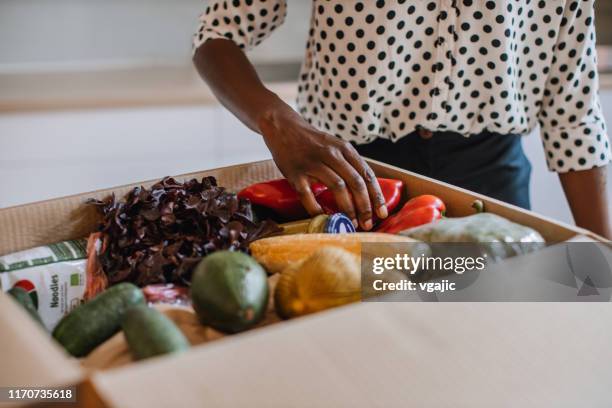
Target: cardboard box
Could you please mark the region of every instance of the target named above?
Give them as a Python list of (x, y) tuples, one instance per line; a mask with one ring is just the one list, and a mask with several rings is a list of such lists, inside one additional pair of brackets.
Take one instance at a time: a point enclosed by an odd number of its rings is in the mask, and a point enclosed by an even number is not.
[[(70, 358), (5, 295), (0, 292), (0, 386), (33, 386), (78, 385), (79, 405), (116, 407), (173, 406), (382, 406), (515, 406), (580, 405), (584, 403), (612, 401), (612, 394), (608, 385), (612, 377), (612, 314), (608, 304), (580, 305), (361, 303), (254, 330), (195, 347), (182, 355), (158, 358), (107, 371), (87, 371), (75, 360)], [(136, 185), (150, 186), (154, 181), (150, 181), (0, 210), (0, 255), (44, 244), (87, 236), (100, 220), (94, 208), (84, 205), (84, 199), (104, 197), (113, 192), (120, 197)], [(483, 199), (487, 210), (536, 229), (551, 243), (591, 233), (458, 188), (376, 162), (370, 161), (378, 176), (404, 179), (410, 196), (428, 193), (439, 195), (446, 203), (450, 217), (474, 213), (471, 205), (474, 199)], [(252, 183), (279, 177), (280, 173), (270, 160), (176, 177), (180, 179), (213, 175), (219, 184), (235, 191)]]

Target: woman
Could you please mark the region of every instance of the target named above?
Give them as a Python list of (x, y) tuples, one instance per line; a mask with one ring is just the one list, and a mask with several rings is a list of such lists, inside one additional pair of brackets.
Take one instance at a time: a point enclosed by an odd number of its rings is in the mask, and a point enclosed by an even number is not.
[(526, 135), (539, 123), (549, 169), (558, 172), (577, 225), (612, 238), (606, 184), (606, 170), (611, 154), (598, 96), (593, 1), (520, 2), (472, 1), (314, 0), (305, 58), (299, 79), (298, 114), (263, 86), (243, 52), (262, 42), (284, 19), (287, 8), (286, 0), (210, 1), (194, 39), (196, 68), (221, 102), (249, 127), (262, 135), (278, 167), (300, 194), (307, 210), (314, 215), (321, 211), (308, 186), (315, 178), (332, 188), (341, 209), (367, 229), (372, 227), (372, 212), (383, 218), (388, 215), (375, 178), (360, 154), (389, 163), (528, 208), (530, 165), (522, 150), (519, 135)]

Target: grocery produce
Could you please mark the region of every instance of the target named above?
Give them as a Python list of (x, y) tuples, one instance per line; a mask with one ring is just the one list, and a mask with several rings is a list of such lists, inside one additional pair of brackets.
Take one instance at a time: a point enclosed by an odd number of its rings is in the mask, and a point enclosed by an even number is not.
[(289, 266), (283, 271), (277, 284), (274, 295), (275, 308), (280, 318), (289, 318), (317, 312), (327, 309), (358, 301), (361, 297), (360, 272), (360, 265), (358, 257), (354, 254), (338, 247), (322, 247), (304, 260)]
[(446, 209), (444, 202), (439, 198), (433, 195), (422, 195), (411, 199), (405, 203), (401, 210), (384, 220), (376, 229), (376, 231), (385, 233), (396, 234), (403, 230), (432, 222), (441, 219)]
[(318, 215), (308, 220), (303, 220), (282, 224), (279, 226), (283, 228), (283, 234), (288, 235), (302, 233), (354, 233), (356, 230), (350, 219), (344, 213), (336, 213), (331, 215), (323, 214)]
[[(133, 364), (135, 359), (133, 353), (130, 349), (124, 332), (120, 331), (96, 348), (84, 358), (79, 361), (80, 365), (87, 370), (104, 370)], [(193, 309), (181, 306), (162, 304), (160, 305), (149, 306), (164, 315), (176, 326), (187, 340), (191, 347), (222, 338), (222, 334), (209, 327), (203, 326), (199, 321)]]
[(88, 274), (86, 258), (87, 254), (85, 240), (71, 240), (34, 248), (6, 255), (0, 257), (0, 289), (7, 291), (15, 287), (23, 288), (28, 294), (34, 307), (47, 329), (51, 330), (61, 318), (82, 302), (86, 295), (87, 286), (93, 281)]
[(191, 289), (193, 307), (202, 323), (223, 332), (234, 333), (246, 330), (258, 323), (264, 316), (268, 301), (268, 285), (266, 272), (254, 259), (244, 253), (228, 251), (219, 251), (202, 259), (194, 271)]
[[(294, 220), (306, 218), (308, 214), (302, 204), (299, 196), (287, 180), (283, 178), (254, 184), (247, 187), (238, 193), (239, 198), (247, 199), (255, 205), (269, 209), (284, 220)], [(310, 187), (315, 197), (328, 188), (320, 183), (312, 183)]]
[(44, 324), (41, 319), (37, 311), (32, 299), (26, 290), (21, 287), (16, 287), (12, 288), (7, 292), (20, 306), (24, 308), (27, 313), (32, 317), (32, 319), (42, 326), (44, 327)]
[(436, 243), (451, 243), (458, 242), (479, 243), (481, 250), (494, 260), (501, 259), (534, 251), (546, 246), (542, 236), (536, 231), (530, 228), (510, 221), (498, 215), (487, 213), (481, 213), (459, 218), (447, 218), (431, 224), (405, 230), (400, 234), (424, 241)]
[[(404, 185), (403, 181), (399, 180), (382, 178), (377, 178), (382, 193), (385, 199), (385, 203), (390, 214), (394, 211), (399, 204), (401, 199)], [(339, 212), (340, 210), (336, 202), (333, 192), (327, 188), (317, 196), (317, 202), (319, 202), (324, 211), (329, 214)]]
[(158, 283), (174, 283), (180, 285), (189, 285), (193, 268), (201, 258), (215, 251), (225, 249), (246, 251), (250, 242), (258, 238), (281, 231), (272, 221), (257, 222), (254, 217), (250, 202), (240, 198), (217, 185), (214, 177), (205, 177), (200, 181), (193, 179), (181, 184), (172, 178), (165, 178), (148, 189), (141, 187), (134, 188), (122, 202), (112, 196), (102, 201), (90, 201), (100, 208), (105, 218), (99, 228), (103, 236), (101, 248), (98, 258), (110, 284), (125, 281), (133, 282), (140, 286)]
[(189, 343), (183, 334), (175, 324), (165, 315), (153, 308), (143, 305), (129, 307), (125, 313), (121, 322), (121, 326), (133, 357), (137, 360), (144, 359), (160, 355), (185, 351), (190, 347)]
[[(255, 205), (263, 207), (272, 211), (283, 220), (287, 221), (305, 218), (308, 214), (302, 205), (299, 195), (291, 186), (288, 180), (284, 179), (278, 179), (265, 182), (254, 184), (244, 189), (238, 193), (238, 197), (248, 199)], [(400, 180), (377, 178), (389, 213), (393, 212), (399, 203), (402, 195), (404, 183)], [(332, 214), (340, 211), (336, 203), (333, 192), (324, 185), (320, 183), (312, 183), (311, 190), (317, 201), (323, 209), (325, 213)]]
[(397, 235), (378, 233), (357, 232), (350, 234), (299, 234), (284, 236), (269, 237), (255, 241), (250, 246), (251, 254), (258, 262), (264, 266), (269, 273), (279, 273), (291, 263), (305, 259), (322, 246), (330, 246), (342, 248), (356, 255), (360, 255), (362, 246), (361, 244), (369, 242), (388, 243), (417, 242), (413, 239)]
[(122, 318), (128, 308), (135, 305), (144, 304), (144, 297), (141, 290), (131, 283), (122, 283), (111, 287), (88, 302), (76, 308), (59, 322), (53, 331), (53, 336), (72, 356), (81, 357), (86, 355), (97, 346), (119, 331)]

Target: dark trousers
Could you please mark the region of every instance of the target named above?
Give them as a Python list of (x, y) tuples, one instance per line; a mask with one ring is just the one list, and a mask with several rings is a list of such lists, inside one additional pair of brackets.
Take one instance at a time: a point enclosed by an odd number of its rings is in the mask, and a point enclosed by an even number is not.
[(415, 132), (395, 142), (383, 139), (377, 139), (372, 143), (354, 146), (361, 155), (476, 192), (528, 209), (530, 208), (529, 185), (531, 166), (522, 149), (521, 136), (484, 133), (467, 137), (451, 132), (435, 132), (431, 138), (425, 140)]

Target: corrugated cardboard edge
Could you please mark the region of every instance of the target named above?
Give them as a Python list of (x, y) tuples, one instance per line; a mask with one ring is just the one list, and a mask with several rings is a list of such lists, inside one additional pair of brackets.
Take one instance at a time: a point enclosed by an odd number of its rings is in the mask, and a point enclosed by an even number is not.
[[(612, 336), (611, 326), (604, 323), (610, 315), (607, 304), (579, 305), (533, 304), (370, 303), (357, 304), (294, 320), (259, 331), (248, 332), (172, 358), (154, 359), (113, 371), (96, 373), (92, 378), (93, 384), (110, 407), (125, 408), (156, 407), (231, 407), (244, 406), (267, 407), (447, 407), (458, 406), (481, 407), (512, 406), (530, 407), (579, 406), (605, 406), (611, 395), (609, 384), (612, 374), (610, 340)], [(596, 315), (584, 319), (587, 310)]]
[[(140, 186), (148, 187), (157, 182), (160, 178), (157, 179), (89, 192), (17, 206), (0, 209), (0, 255), (59, 241), (85, 237), (95, 230), (96, 226), (100, 219), (96, 208), (91, 205), (85, 205), (86, 200), (91, 198), (102, 199), (113, 193), (120, 198), (135, 187)], [(279, 171), (271, 160), (266, 160), (242, 165), (225, 167), (180, 175), (174, 178), (181, 180), (214, 176), (220, 185), (232, 190), (238, 190), (252, 183), (281, 176)]]
[(67, 355), (49, 336), (11, 297), (0, 291), (0, 385), (18, 387), (58, 386), (76, 384), (82, 379), (83, 371), (78, 363)]
[[(85, 237), (95, 229), (99, 216), (94, 206), (85, 205), (85, 201), (90, 198), (101, 199), (114, 192), (119, 198), (135, 187), (140, 186), (148, 187), (160, 179), (155, 179), (121, 186), (23, 205), (0, 209), (0, 255), (63, 240)], [(475, 212), (470, 206), (474, 199), (483, 200), (487, 211), (503, 216), (538, 230), (548, 242), (557, 242), (566, 240), (577, 234), (592, 235), (592, 233), (536, 214), (485, 196), (375, 161), (369, 160), (374, 170), (379, 176), (401, 178), (407, 182), (410, 196), (428, 193), (440, 196), (448, 204), (450, 216), (463, 216)], [(207, 175), (216, 177), (219, 184), (231, 190), (238, 190), (252, 183), (282, 176), (272, 160), (266, 160), (235, 166), (231, 166), (176, 176), (177, 179), (200, 178)]]
[(578, 234), (592, 234), (591, 232), (541, 215), (507, 203), (452, 185), (406, 171), (398, 167), (392, 166), (381, 162), (367, 159), (375, 173), (380, 177), (399, 178), (410, 174), (410, 181), (408, 185), (410, 197), (423, 194), (431, 194), (439, 196), (446, 202), (448, 215), (454, 217), (467, 216), (476, 212), (471, 206), (474, 200), (482, 200), (485, 205), (485, 211), (496, 214), (532, 228), (540, 232), (547, 242), (551, 243), (564, 241)]

